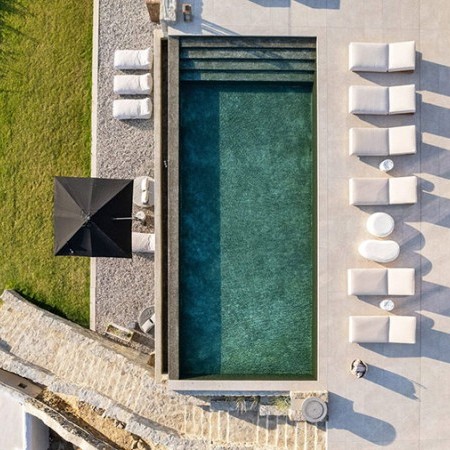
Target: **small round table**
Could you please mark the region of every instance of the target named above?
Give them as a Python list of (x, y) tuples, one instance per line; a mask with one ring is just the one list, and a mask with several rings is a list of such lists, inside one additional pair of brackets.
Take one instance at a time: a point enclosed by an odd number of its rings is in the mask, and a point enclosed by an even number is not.
[(367, 220), (366, 227), (368, 232), (373, 235), (377, 237), (386, 237), (390, 235), (394, 229), (395, 223), (394, 219), (389, 214), (378, 212), (370, 215)]
[(390, 159), (384, 159), (379, 165), (379, 169), (384, 172), (387, 172), (393, 169), (394, 167), (394, 162)]
[(379, 305), (381, 309), (385, 310), (386, 311), (391, 311), (394, 309), (395, 305), (392, 299), (385, 299), (381, 301)]

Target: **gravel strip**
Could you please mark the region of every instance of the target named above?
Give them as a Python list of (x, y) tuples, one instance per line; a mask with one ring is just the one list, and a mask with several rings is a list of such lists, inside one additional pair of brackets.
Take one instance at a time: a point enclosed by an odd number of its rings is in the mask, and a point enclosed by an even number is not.
[[(96, 172), (93, 176), (111, 178), (134, 178), (140, 175), (153, 176), (153, 119), (142, 121), (119, 121), (112, 117), (113, 100), (120, 97), (113, 93), (113, 75), (123, 73), (112, 68), (115, 49), (139, 49), (153, 47), (153, 31), (157, 26), (151, 23), (144, 0), (100, 0), (99, 11), (99, 48), (97, 106), (97, 131), (96, 154), (91, 156)], [(96, 288), (95, 295), (91, 295), (91, 302), (95, 302), (95, 329), (102, 334), (110, 322), (125, 326), (137, 320), (140, 310), (154, 303), (154, 260), (152, 255), (147, 256), (133, 255), (133, 259), (98, 258), (96, 262)], [(133, 231), (153, 232), (153, 210), (146, 210), (148, 218), (146, 227), (133, 222)]]

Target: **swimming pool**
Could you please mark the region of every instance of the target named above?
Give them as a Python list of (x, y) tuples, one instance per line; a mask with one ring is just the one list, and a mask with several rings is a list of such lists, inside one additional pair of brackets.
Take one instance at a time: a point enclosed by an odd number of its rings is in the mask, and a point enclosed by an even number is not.
[(206, 80), (188, 76), (180, 81), (179, 92), (179, 295), (179, 379), (196, 378), (247, 379), (314, 379), (316, 372), (316, 300), (315, 289), (316, 269), (314, 103), (314, 82), (273, 80), (273, 72), (267, 82), (262, 75), (257, 81), (235, 76), (221, 81), (208, 75)]

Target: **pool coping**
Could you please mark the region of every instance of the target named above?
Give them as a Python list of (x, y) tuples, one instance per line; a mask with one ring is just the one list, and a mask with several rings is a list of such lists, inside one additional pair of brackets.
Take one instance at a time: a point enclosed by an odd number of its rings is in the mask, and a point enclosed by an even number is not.
[[(315, 271), (316, 281), (315, 304), (316, 316), (315, 327), (316, 337), (315, 342), (316, 380), (270, 380), (264, 379), (242, 380), (235, 379), (229, 380), (215, 379), (180, 379), (179, 350), (178, 342), (179, 338), (179, 263), (178, 259), (179, 245), (179, 215), (178, 206), (179, 184), (179, 163), (178, 158), (179, 142), (179, 40), (180, 36), (172, 36), (168, 35), (168, 64), (171, 69), (168, 72), (168, 175), (168, 227), (167, 232), (168, 238), (168, 290), (167, 294), (168, 312), (168, 341), (167, 345), (168, 363), (168, 388), (175, 391), (196, 392), (210, 392), (231, 394), (237, 392), (270, 392), (283, 393), (291, 391), (308, 390), (324, 390), (324, 372), (321, 368), (320, 361), (323, 349), (319, 335), (320, 308), (325, 304), (319, 304), (320, 290), (317, 278), (320, 270), (319, 245), (319, 208), (316, 204), (316, 247), (315, 252), (316, 264)], [(321, 107), (319, 103), (319, 84), (317, 80), (319, 49), (319, 36), (307, 36), (316, 39), (316, 77), (315, 88), (317, 92), (315, 111), (316, 152), (319, 151), (319, 114)], [(320, 189), (319, 162), (318, 153), (315, 157), (316, 199), (317, 204)], [(244, 36), (248, 38), (261, 36)], [(275, 38), (286, 36), (269, 36)]]

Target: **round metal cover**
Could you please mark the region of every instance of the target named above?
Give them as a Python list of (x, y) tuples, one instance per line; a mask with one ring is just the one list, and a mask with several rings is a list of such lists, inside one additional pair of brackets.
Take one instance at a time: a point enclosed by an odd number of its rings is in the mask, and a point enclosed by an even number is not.
[(327, 406), (325, 402), (319, 398), (315, 397), (311, 397), (306, 399), (305, 399), (302, 405), (302, 413), (306, 421), (313, 423), (321, 422), (326, 418), (327, 414)]

